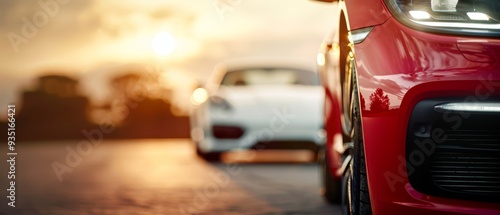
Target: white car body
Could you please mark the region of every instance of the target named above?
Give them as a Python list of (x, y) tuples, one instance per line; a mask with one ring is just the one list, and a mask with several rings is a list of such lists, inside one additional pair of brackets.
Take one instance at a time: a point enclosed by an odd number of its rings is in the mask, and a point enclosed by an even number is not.
[[(298, 70), (311, 75), (312, 79), (318, 79), (315, 70), (297, 66), (283, 65), (235, 64), (226, 64), (217, 67), (213, 75), (209, 80), (205, 88), (208, 95), (208, 100), (196, 106), (191, 115), (191, 136), (198, 150), (202, 153), (224, 152), (234, 150), (257, 148), (258, 149), (285, 149), (289, 147), (295, 148), (304, 146), (308, 149), (316, 151), (324, 145), (324, 139), (323, 120), (322, 116), (323, 108), (324, 91), (319, 84), (313, 85), (301, 85), (297, 84), (283, 85), (265, 85), (227, 86), (221, 83), (224, 76), (228, 73), (250, 69), (263, 68), (270, 70), (278, 68)], [(243, 134), (236, 138), (221, 138), (221, 126), (238, 127), (243, 130)], [(234, 130), (228, 134), (234, 134)]]

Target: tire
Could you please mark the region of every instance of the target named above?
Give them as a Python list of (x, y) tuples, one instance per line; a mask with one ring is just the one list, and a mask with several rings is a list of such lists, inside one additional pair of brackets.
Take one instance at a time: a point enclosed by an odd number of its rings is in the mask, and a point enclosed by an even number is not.
[(352, 178), (349, 169), (345, 172), (345, 173), (342, 178), (342, 187), (341, 206), (342, 214), (347, 215), (348, 213), (349, 215), (351, 210), (350, 207), (349, 200), (350, 194), (349, 190), (352, 188), (350, 188), (352, 180)]
[(322, 194), (327, 203), (332, 204), (339, 204), (341, 201), (341, 185), (340, 181), (331, 176), (330, 169), (330, 165), (328, 161), (328, 159), (329, 159), (325, 150), (321, 150), (320, 153), (321, 156), (320, 160), (321, 174)]
[(353, 115), (354, 132), (353, 139), (354, 147), (350, 154), (352, 159), (350, 163), (349, 168), (344, 175), (345, 181), (344, 192), (348, 195), (345, 195), (347, 202), (344, 202), (347, 214), (356, 215), (368, 215), (372, 214), (367, 178), (364, 151), (362, 129), (361, 123), (360, 108), (357, 87), (356, 71), (354, 66), (353, 71), (353, 94), (355, 95)]
[(201, 151), (197, 145), (196, 147), (196, 152), (197, 156), (201, 158), (206, 161), (211, 162), (217, 162), (221, 161), (222, 153), (220, 152), (210, 152), (206, 153)]
[(323, 155), (322, 154), (323, 149), (322, 148), (318, 148), (320, 149), (312, 150), (311, 151), (313, 154), (312, 162), (318, 163), (321, 164), (321, 160)]

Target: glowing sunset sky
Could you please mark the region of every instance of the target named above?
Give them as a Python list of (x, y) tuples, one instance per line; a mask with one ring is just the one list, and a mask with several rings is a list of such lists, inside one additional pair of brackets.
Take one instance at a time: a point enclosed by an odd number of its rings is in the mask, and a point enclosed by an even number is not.
[[(98, 97), (106, 95), (98, 93), (108, 72), (127, 65), (138, 64), (159, 65), (179, 80), (204, 80), (210, 73), (215, 64), (227, 58), (255, 56), (276, 56), (302, 58), (314, 63), (320, 43), (333, 26), (331, 14), (334, 6), (305, 0), (149, 0), (142, 1), (130, 0), (109, 0), (105, 1), (91, 0), (22, 0), (1, 0), (0, 5), (0, 53), (0, 110), (4, 110), (7, 103), (17, 101), (17, 92), (28, 85), (33, 77), (55, 69), (82, 79), (82, 92)], [(150, 45), (158, 32), (169, 32), (176, 40), (175, 48), (171, 54), (164, 56), (157, 55)]]

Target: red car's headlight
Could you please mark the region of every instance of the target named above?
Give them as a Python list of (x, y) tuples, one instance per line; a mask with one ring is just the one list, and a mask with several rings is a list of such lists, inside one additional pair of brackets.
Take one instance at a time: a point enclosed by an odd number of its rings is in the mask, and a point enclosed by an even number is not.
[(395, 18), (404, 24), (415, 29), (433, 32), (455, 34), (500, 37), (500, 0), (385, 0), (387, 6)]

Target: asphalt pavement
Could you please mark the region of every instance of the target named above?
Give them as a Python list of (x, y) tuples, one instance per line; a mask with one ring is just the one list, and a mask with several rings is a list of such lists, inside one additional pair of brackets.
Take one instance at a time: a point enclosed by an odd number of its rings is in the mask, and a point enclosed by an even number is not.
[[(207, 163), (196, 156), (190, 141), (182, 139), (159, 140), (148, 140), (104, 141), (94, 144), (87, 144), (78, 141), (36, 142), (16, 143), (15, 173), (8, 174), (11, 168), (7, 154), (7, 145), (0, 150), (0, 156), (4, 161), (0, 166), (0, 186), (5, 197), (0, 202), (0, 214), (61, 214), (65, 215), (78, 214), (341, 214), (339, 207), (326, 204), (320, 195), (319, 176), (319, 169), (316, 163), (311, 162), (312, 154), (306, 151), (261, 151), (239, 152), (226, 154), (221, 163)], [(10, 181), (15, 181), (15, 189), (11, 189)], [(8, 179), (8, 175), (15, 175), (15, 180)], [(14, 201), (11, 195), (14, 190)]]

